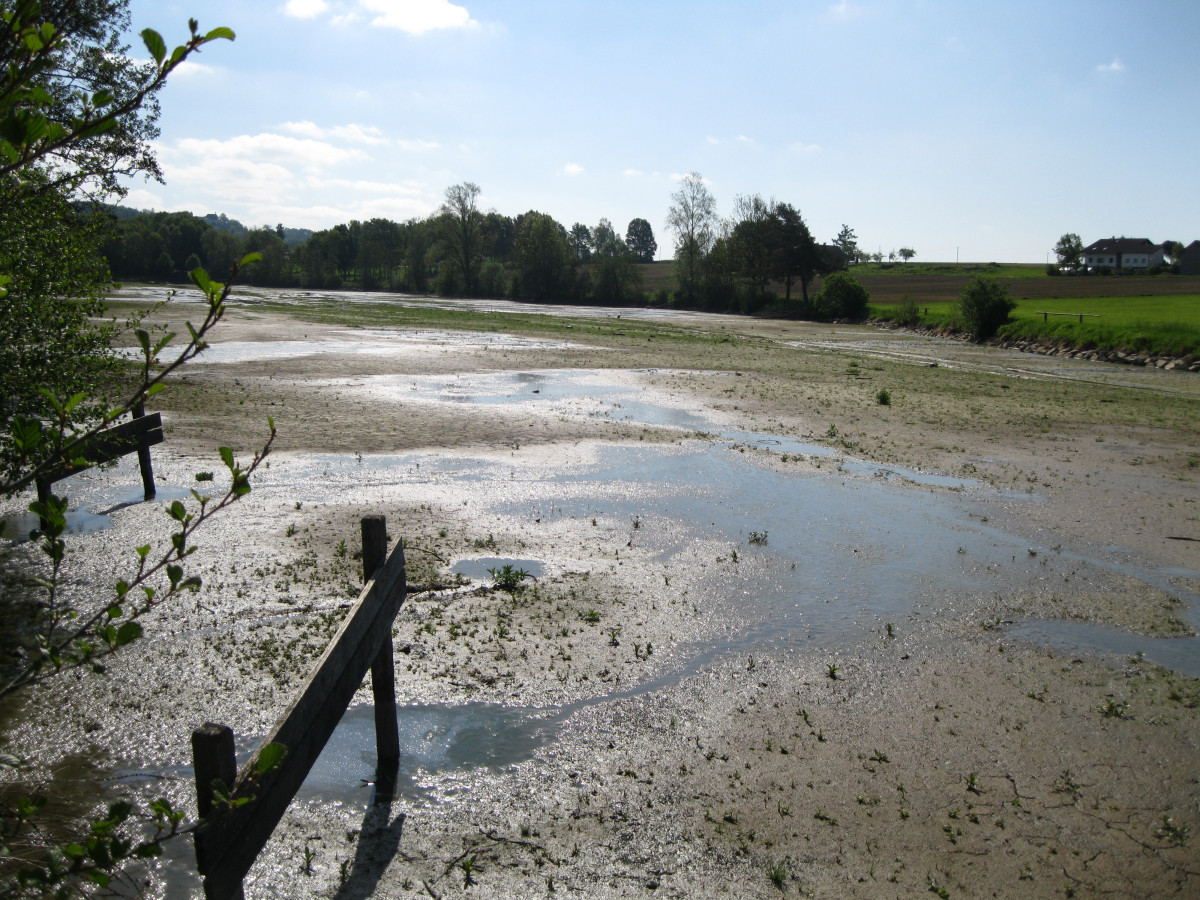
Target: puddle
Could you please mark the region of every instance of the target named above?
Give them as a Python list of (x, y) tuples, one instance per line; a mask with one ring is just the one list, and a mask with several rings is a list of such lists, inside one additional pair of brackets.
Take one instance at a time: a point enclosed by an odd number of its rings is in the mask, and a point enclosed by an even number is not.
[[(124, 508), (144, 502), (144, 494), (140, 480), (134, 485), (113, 479), (103, 486), (98, 480), (85, 483), (75, 482), (74, 477), (54, 485), (56, 495), (66, 495), (70, 503), (74, 496), (80, 495), (84, 498), (76, 505), (69, 505), (66, 515), (66, 529), (68, 534), (87, 534), (107, 529), (111, 524), (110, 514)], [(30, 540), (30, 532), (39, 528), (39, 517), (27, 510), (13, 512), (0, 516), (0, 546), (14, 546)], [(190, 490), (181, 487), (159, 484), (156, 496), (151, 502), (167, 502), (191, 497)]]
[(1094, 623), (1071, 621), (1029, 619), (1019, 621), (1004, 631), (1015, 638), (1051, 646), (1067, 652), (1086, 651), (1106, 658), (1114, 662), (1140, 657), (1150, 662), (1192, 678), (1200, 678), (1200, 645), (1196, 637), (1166, 638), (1155, 638), (1133, 635), (1122, 630)]
[(490, 569), (500, 570), (507, 566), (511, 566), (513, 570), (524, 570), (529, 576), (540, 577), (545, 574), (545, 566), (541, 561), (528, 559), (518, 559), (487, 557), (486, 558), (464, 559), (456, 563), (451, 569), (452, 574), (459, 574), (469, 579), (492, 582), (493, 578)]

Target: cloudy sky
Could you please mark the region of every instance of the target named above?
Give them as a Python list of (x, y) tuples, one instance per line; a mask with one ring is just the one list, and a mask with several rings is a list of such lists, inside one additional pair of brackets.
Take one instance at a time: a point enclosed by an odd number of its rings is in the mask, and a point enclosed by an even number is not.
[(1116, 234), (1186, 242), (1200, 237), (1200, 2), (1180, 0), (1130, 4), (1124, 0), (795, 0), (791, 2), (678, 0), (283, 0), (131, 0), (134, 28), (153, 27), (173, 46), (185, 37), (188, 16), (236, 30), (237, 42), (213, 44), (174, 77), (165, 90), (158, 153), (167, 182), (132, 184), (128, 206), (225, 213), (246, 223), (321, 228), (353, 219), (423, 217), (438, 207), (447, 186), (468, 180), (481, 186), (484, 206), (513, 216), (533, 208), (567, 225), (610, 219), (621, 233), (634, 216), (651, 222), (664, 257), (672, 252), (664, 221), (677, 178), (693, 170), (705, 177), (723, 215), (740, 195), (757, 193), (795, 204), (818, 239), (828, 241), (846, 222), (867, 250), (914, 247), (918, 260), (1043, 262), (1061, 233), (1078, 232), (1085, 242)]

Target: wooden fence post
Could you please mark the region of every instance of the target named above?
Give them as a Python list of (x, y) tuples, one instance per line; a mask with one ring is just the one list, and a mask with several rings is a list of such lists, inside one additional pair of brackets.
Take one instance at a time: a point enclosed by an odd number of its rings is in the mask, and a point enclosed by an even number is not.
[[(137, 451), (144, 492), (144, 500), (148, 501), (155, 498), (156, 490), (149, 447), (148, 443), (140, 442)], [(135, 404), (132, 412), (135, 419), (145, 416), (144, 402), (140, 400)]]
[[(208, 818), (213, 813), (213, 781), (219, 778), (230, 791), (237, 776), (234, 739), (232, 729), (227, 726), (211, 723), (207, 723), (192, 732), (193, 757), (197, 794), (198, 815), (202, 818)], [(201, 872), (207, 871), (206, 847), (207, 825), (193, 835), (198, 866)], [(231, 897), (235, 900), (242, 900), (244, 895), (239, 885)], [(220, 827), (218, 823), (211, 827)]]
[[(388, 801), (392, 800), (399, 761), (399, 743), (396, 711), (393, 645), (389, 634), (372, 663), (371, 672), (377, 746), (376, 801)], [(363, 577), (364, 583), (370, 580), (387, 557), (386, 520), (384, 516), (367, 516), (362, 519)]]

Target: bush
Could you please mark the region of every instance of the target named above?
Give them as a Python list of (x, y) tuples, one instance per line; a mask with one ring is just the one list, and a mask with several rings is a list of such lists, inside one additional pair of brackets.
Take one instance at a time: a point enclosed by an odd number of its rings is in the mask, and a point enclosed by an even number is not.
[(880, 389), (876, 395), (877, 404), (886, 406), (891, 405), (891, 393), (886, 389)]
[(1000, 327), (1007, 322), (1016, 304), (1009, 294), (1007, 287), (995, 280), (977, 277), (965, 287), (957, 303), (957, 317), (962, 328), (968, 332), (974, 341), (981, 342), (993, 336)]
[(857, 279), (845, 272), (835, 272), (826, 277), (822, 288), (812, 300), (818, 316), (823, 319), (835, 319), (860, 320), (866, 318), (869, 299), (869, 294)]
[(921, 316), (919, 307), (915, 300), (909, 295), (905, 295), (900, 303), (894, 316), (894, 321), (902, 327), (912, 327), (920, 323)]

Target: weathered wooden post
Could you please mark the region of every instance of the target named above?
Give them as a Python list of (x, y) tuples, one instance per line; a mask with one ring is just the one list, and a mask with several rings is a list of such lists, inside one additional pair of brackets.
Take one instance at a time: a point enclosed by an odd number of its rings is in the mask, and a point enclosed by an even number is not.
[[(399, 742), (395, 695), (393, 646), (390, 633), (372, 662), (371, 673), (377, 746), (376, 801), (391, 801), (399, 762)], [(365, 516), (361, 522), (364, 583), (370, 581), (387, 556), (386, 520), (383, 515)]]
[[(148, 443), (143, 441), (138, 444), (137, 452), (144, 491), (144, 500), (148, 501), (156, 497), (156, 489), (149, 447)], [(132, 413), (134, 419), (140, 419), (145, 416), (144, 402), (140, 399), (134, 406)]]
[[(295, 699), (242, 770), (235, 772), (232, 732), (223, 726), (206, 725), (192, 734), (199, 812), (207, 820), (195, 834), (198, 863), (207, 900), (242, 900), (242, 881), (288, 807), (370, 669), (372, 673), (379, 763), (377, 771), (377, 800), (391, 800), (399, 758), (391, 626), (406, 596), (405, 564), (402, 543), (387, 555), (386, 521), (381, 515), (362, 519), (364, 570), (367, 583)], [(213, 807), (212, 779), (219, 778), (228, 786), (232, 805)], [(286, 758), (260, 766), (260, 755), (267, 751), (274, 760), (278, 749), (266, 750), (274, 744), (285, 748)]]
[[(192, 732), (193, 759), (197, 793), (197, 811), (201, 818), (211, 817), (213, 810), (213, 781), (219, 779), (228, 790), (232, 788), (237, 772), (234, 739), (232, 729), (227, 726), (213, 723), (207, 723)], [(209, 869), (205, 829), (194, 833), (194, 844), (198, 867), (202, 873)], [(243, 900), (244, 895), (239, 882), (231, 895), (231, 900)]]

